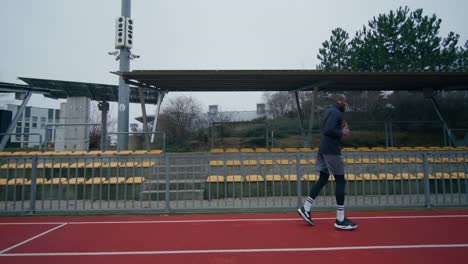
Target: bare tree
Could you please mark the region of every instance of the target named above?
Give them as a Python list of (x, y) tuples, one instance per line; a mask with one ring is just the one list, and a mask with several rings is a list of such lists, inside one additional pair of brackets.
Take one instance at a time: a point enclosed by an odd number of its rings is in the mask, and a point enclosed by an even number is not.
[(287, 92), (276, 92), (272, 93), (263, 93), (263, 99), (266, 105), (268, 110), (274, 119), (275, 118), (284, 117), (290, 112), (294, 110), (293, 107), (293, 103), (291, 95)]
[(168, 101), (162, 111), (160, 119), (161, 130), (167, 134), (179, 139), (187, 139), (187, 137), (197, 129), (206, 126), (206, 121), (201, 116), (202, 110), (201, 103), (192, 97), (182, 95)]

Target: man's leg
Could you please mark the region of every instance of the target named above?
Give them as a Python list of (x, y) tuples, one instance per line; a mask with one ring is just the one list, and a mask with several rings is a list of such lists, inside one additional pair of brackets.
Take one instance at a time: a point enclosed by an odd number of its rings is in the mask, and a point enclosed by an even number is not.
[(357, 223), (356, 223), (345, 217), (345, 211), (344, 213), (345, 205), (344, 207), (345, 195), (345, 185), (346, 181), (345, 180), (344, 175), (334, 175), (336, 184), (336, 188), (335, 193), (337, 205), (337, 213), (335, 225), (336, 228), (344, 230), (352, 230), (358, 227)]
[(320, 171), (320, 174), (319, 179), (313, 186), (310, 190), (309, 195), (304, 205), (305, 210), (309, 212), (311, 211), (311, 207), (313, 202), (320, 192), (323, 187), (328, 183), (329, 177), (330, 176), (327, 172), (323, 171)]
[(306, 200), (305, 204), (300, 208), (298, 210), (299, 215), (310, 225), (314, 225), (314, 224), (310, 216), (310, 213), (313, 202), (323, 187), (328, 181), (329, 176), (328, 169), (325, 163), (324, 155), (318, 152), (316, 163), (316, 167), (319, 172), (320, 170), (320, 175), (319, 179), (310, 190), (309, 196)]
[(345, 186), (346, 182), (345, 181), (344, 175), (334, 175), (336, 184), (336, 188), (335, 192), (337, 207), (337, 220), (339, 221), (343, 221), (344, 219), (344, 211), (345, 191)]

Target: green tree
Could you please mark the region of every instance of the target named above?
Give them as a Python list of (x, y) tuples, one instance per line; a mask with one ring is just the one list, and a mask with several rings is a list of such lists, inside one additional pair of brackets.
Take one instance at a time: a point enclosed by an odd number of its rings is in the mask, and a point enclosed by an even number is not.
[(350, 70), (350, 60), (349, 39), (349, 35), (346, 31), (341, 28), (337, 28), (332, 31), (332, 35), (329, 39), (322, 43), (323, 47), (324, 48), (320, 48), (319, 53), (317, 56), (321, 63), (321, 64), (317, 66), (318, 69), (330, 71), (331, 70)]

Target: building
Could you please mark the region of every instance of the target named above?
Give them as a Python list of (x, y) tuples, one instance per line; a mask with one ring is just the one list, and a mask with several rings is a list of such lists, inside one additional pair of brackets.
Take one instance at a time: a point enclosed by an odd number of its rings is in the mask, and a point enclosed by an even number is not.
[[(60, 119), (60, 110), (58, 109), (44, 108), (27, 106), (23, 112), (22, 116), (20, 116), (12, 133), (18, 133), (10, 137), (10, 145), (25, 148), (37, 146), (41, 145), (39, 133), (41, 136), (44, 143), (46, 140), (46, 126), (48, 130), (49, 141), (55, 137), (55, 128), (52, 126), (47, 126), (58, 124)], [(7, 104), (7, 110), (12, 112), (12, 117), (14, 117), (20, 106), (12, 104)], [(27, 134), (25, 135), (19, 135), (21, 134)]]
[(208, 120), (216, 122), (238, 122), (251, 121), (255, 119), (264, 117), (268, 117), (266, 111), (265, 104), (257, 104), (257, 109), (252, 111), (218, 111), (218, 105), (210, 105), (209, 108), (208, 115), (207, 113)]

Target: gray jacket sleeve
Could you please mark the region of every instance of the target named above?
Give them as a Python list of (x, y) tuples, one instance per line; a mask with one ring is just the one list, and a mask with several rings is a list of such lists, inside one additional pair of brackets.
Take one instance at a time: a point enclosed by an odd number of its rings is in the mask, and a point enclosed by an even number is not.
[(341, 114), (336, 111), (330, 111), (325, 121), (323, 131), (325, 136), (340, 138), (342, 137), (342, 128), (341, 126), (342, 122), (342, 118)]

